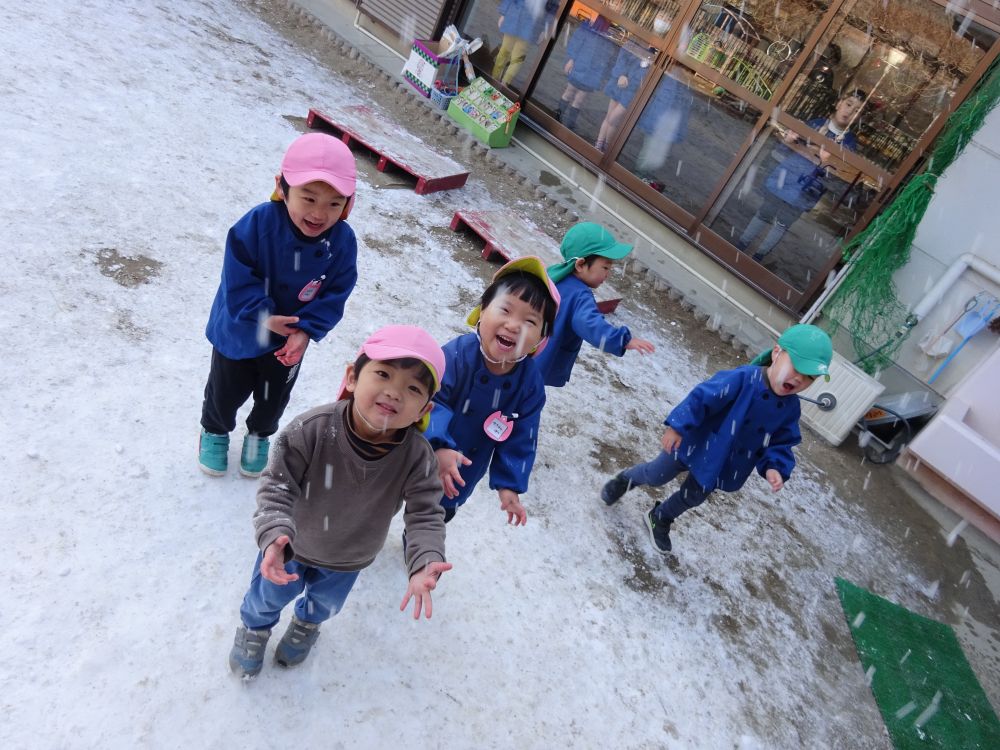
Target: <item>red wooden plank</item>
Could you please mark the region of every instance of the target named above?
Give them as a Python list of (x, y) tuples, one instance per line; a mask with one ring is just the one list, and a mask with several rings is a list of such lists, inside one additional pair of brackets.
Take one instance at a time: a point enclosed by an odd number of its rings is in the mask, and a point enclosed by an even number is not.
[[(488, 260), (496, 254), (505, 261), (526, 255), (535, 255), (549, 265), (560, 262), (562, 258), (557, 244), (550, 238), (523, 218), (507, 211), (480, 211), (459, 209), (454, 215), (451, 224), (452, 230), (458, 231), (463, 225), (485, 242), (482, 257)], [(612, 312), (616, 309), (622, 296), (605, 282), (595, 293), (598, 301), (598, 309), (605, 314)]]
[(314, 127), (324, 126), (340, 134), (345, 143), (357, 142), (379, 156), (377, 171), (383, 171), (389, 163), (416, 178), (416, 193), (421, 194), (463, 187), (469, 177), (469, 171), (449, 158), (432, 150), (429, 146), (405, 129), (388, 122), (367, 106), (355, 105), (329, 112), (311, 107), (307, 119), (307, 126)]

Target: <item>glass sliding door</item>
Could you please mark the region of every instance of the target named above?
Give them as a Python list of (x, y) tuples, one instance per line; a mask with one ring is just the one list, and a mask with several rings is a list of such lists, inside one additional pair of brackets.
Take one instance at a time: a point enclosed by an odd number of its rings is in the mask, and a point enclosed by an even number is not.
[(785, 109), (791, 116), (806, 122), (829, 116), (838, 99), (846, 93), (859, 92), (866, 106), (856, 114), (852, 126), (858, 141), (857, 152), (883, 170), (894, 171), (911, 152), (934, 121), (947, 110), (957, 90), (996, 41), (998, 33), (976, 18), (968, 3), (939, 3), (931, 0), (847, 0), (817, 47), (813, 63), (797, 77)]
[(497, 82), (504, 84), (518, 94), (524, 93), (532, 73), (547, 43), (555, 33), (559, 0), (475, 0), (466, 5), (457, 25), (465, 37), (480, 37), (483, 43), (472, 59), (477, 68), (486, 73)]
[(618, 156), (617, 163), (639, 178), (650, 191), (661, 194), (680, 207), (693, 214), (704, 205), (740, 150), (761, 113), (750, 105), (725, 101), (713, 93), (711, 84), (688, 69), (677, 64), (661, 77)]

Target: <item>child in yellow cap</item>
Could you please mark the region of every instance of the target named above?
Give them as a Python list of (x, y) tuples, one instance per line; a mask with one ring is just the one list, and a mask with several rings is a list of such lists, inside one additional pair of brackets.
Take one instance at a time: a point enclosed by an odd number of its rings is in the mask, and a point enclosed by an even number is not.
[(490, 488), (498, 492), (501, 510), (507, 513), (508, 523), (523, 525), (528, 517), (519, 497), (527, 490), (529, 475), (534, 461), (540, 415), (545, 402), (544, 383), (532, 357), (542, 348), (552, 328), (559, 304), (559, 294), (538, 257), (528, 256), (507, 263), (498, 270), (467, 321), (477, 329), (448, 342), (443, 348), (447, 362), (446, 374), (436, 397), (426, 436), (437, 453), (439, 472), (444, 490), (445, 522), (450, 521), (488, 470)]
[(701, 504), (716, 488), (730, 493), (741, 488), (754, 468), (777, 492), (787, 482), (796, 463), (792, 448), (802, 440), (799, 428), (800, 406), (797, 394), (809, 387), (818, 376), (828, 376), (833, 350), (829, 335), (813, 325), (796, 325), (785, 331), (772, 349), (766, 350), (746, 366), (720, 372), (694, 388), (667, 416), (660, 455), (648, 463), (632, 466), (605, 483), (601, 497), (608, 506), (614, 504), (630, 489), (639, 485), (662, 486), (684, 471), (688, 474), (678, 490), (664, 502), (656, 502), (644, 519), (654, 547), (664, 555), (671, 550), (670, 527), (683, 512)]

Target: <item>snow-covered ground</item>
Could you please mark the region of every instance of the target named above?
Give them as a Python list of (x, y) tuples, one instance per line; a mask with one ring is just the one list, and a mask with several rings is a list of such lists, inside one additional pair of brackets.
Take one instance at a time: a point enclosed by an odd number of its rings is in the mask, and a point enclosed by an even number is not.
[[(397, 526), (304, 666), (286, 671), (268, 662), (260, 678), (246, 685), (229, 674), (226, 659), (255, 552), (251, 524), (255, 484), (238, 476), (208, 479), (194, 463), (202, 393), (211, 351), (202, 331), (218, 279), (224, 233), (247, 209), (267, 198), (282, 154), (309, 106), (371, 102), (372, 84), (343, 79), (234, 0), (178, 0), (169, 4), (53, 0), (0, 5), (0, 158), (6, 183), (0, 203), (0, 285), (10, 354), (4, 359), (3, 438), (7, 573), (0, 591), (0, 747), (562, 747), (889, 747), (888, 740), (858, 664), (832, 586), (832, 575), (845, 575), (933, 615), (937, 586), (843, 491), (844, 483), (807, 457), (782, 496), (771, 496), (756, 476), (739, 495), (720, 496), (677, 528), (678, 557), (665, 561), (651, 551), (640, 524), (650, 498), (637, 491), (609, 510), (596, 497), (602, 481), (627, 462), (655, 455), (662, 413), (711, 370), (708, 354), (691, 346), (677, 321), (653, 317), (638, 299), (624, 304), (615, 317), (658, 345), (656, 356), (609, 361), (588, 350), (570, 387), (550, 395), (524, 529), (507, 528), (494, 496), (483, 487), (449, 527), (449, 557), (456, 567), (440, 581), (433, 620), (416, 622), (397, 610), (406, 585)], [(340, 327), (308, 352), (286, 418), (333, 397), (343, 368), (367, 333), (385, 323), (420, 323), (442, 341), (461, 333), (467, 307), (481, 290), (485, 266), (447, 227), (457, 197), (391, 189), (367, 162), (352, 223), (358, 235), (360, 280)], [(486, 184), (476, 177), (460, 193), (465, 206), (501, 208)], [(988, 692), (998, 683), (996, 661), (983, 679)]]

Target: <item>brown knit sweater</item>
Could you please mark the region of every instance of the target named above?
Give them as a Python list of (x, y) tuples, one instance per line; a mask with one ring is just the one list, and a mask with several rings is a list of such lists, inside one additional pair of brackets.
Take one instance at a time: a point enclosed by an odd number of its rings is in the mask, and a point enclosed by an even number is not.
[(405, 505), (406, 563), (411, 575), (429, 562), (445, 560), (444, 508), (439, 504), (443, 493), (433, 449), (416, 428), (410, 428), (402, 442), (377, 461), (363, 460), (351, 447), (346, 436), (345, 411), (350, 402), (345, 400), (315, 408), (298, 416), (277, 436), (267, 468), (261, 476), (254, 519), (258, 546), (262, 551), (283, 533), (292, 539), (286, 550), (286, 559), (339, 571), (353, 571), (368, 567), (384, 544), (392, 517)]

